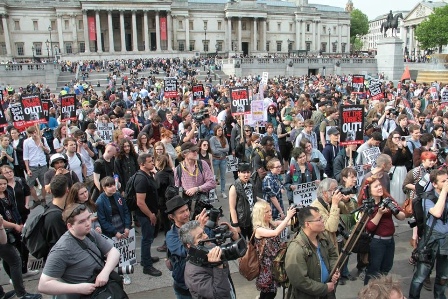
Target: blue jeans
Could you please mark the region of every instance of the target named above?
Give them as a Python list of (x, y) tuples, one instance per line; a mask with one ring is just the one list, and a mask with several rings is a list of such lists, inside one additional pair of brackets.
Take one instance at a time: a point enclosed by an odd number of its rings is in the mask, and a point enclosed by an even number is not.
[(192, 297), (190, 296), (183, 295), (178, 292), (179, 291), (174, 290), (174, 291), (176, 298), (177, 299), (192, 299)]
[[(342, 277), (348, 277), (348, 276), (350, 273), (348, 269), (348, 263), (350, 255), (348, 255), (346, 261), (341, 268), (343, 269), (340, 272), (340, 273)], [(340, 241), (342, 242), (338, 242), (338, 248), (339, 254), (341, 253), (343, 248), (345, 244), (345, 241)]]
[(364, 285), (368, 285), (367, 284), (371, 278), (378, 276), (381, 274), (387, 275), (390, 270), (392, 269), (395, 249), (395, 244), (393, 236), (392, 238), (388, 240), (372, 238), (370, 245), (369, 256), (369, 263), (364, 281)]
[(227, 165), (226, 159), (221, 160), (215, 159), (213, 159), (214, 174), (217, 178), (218, 174), (218, 170), (220, 173), (220, 179), (221, 193), (223, 193), (225, 192), (225, 188), (226, 180), (225, 181), (226, 173), (226, 163)]
[(149, 218), (145, 216), (137, 215), (138, 221), (140, 222), (141, 228), (142, 237), (141, 242), (141, 264), (143, 268), (151, 267), (153, 264), (151, 257), (151, 253), (150, 251), (154, 238), (155, 226), (152, 225)]
[[(438, 251), (434, 253), (436, 257), (436, 274), (433, 293), (435, 299), (446, 299), (445, 293), (446, 285), (448, 282), (448, 256), (444, 255), (440, 255)], [(430, 264), (418, 262), (411, 282), (409, 294), (409, 299), (419, 299), (421, 290), (423, 285), (423, 282), (426, 278), (431, 272), (435, 261)]]

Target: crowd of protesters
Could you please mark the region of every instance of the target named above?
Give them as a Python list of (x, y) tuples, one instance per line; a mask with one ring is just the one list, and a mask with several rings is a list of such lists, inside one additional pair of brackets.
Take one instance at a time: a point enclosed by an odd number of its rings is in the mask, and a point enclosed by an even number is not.
[[(392, 269), (395, 247), (393, 239), (395, 228), (404, 219), (403, 206), (420, 180), (410, 174), (417, 168), (429, 169), (444, 162), (447, 139), (448, 115), (441, 100), (448, 87), (436, 82), (432, 84), (410, 82), (394, 86), (393, 82), (380, 81), (384, 99), (372, 100), (367, 92), (353, 92), (350, 83), (353, 76), (328, 76), (272, 77), (260, 92), (261, 74), (240, 78), (231, 76), (218, 85), (209, 78), (202, 83), (196, 78), (202, 64), (212, 64), (212, 60), (190, 59), (141, 59), (143, 60), (79, 61), (79, 69), (85, 81), (73, 82), (56, 92), (40, 84), (31, 83), (25, 87), (8, 86), (4, 91), (2, 106), (9, 122), (0, 141), (2, 174), (6, 177), (9, 169), (26, 188), (22, 198), (9, 191), (9, 206), (0, 210), (6, 224), (19, 234), (30, 208), (44, 202), (46, 192), (51, 192), (51, 183), (57, 176), (66, 176), (71, 193), (75, 194), (74, 202), (87, 202), (89, 211), (98, 213), (91, 227), (109, 237), (126, 238), (132, 225), (142, 227), (142, 258), (143, 273), (160, 277), (161, 271), (153, 266), (159, 259), (150, 255), (150, 246), (157, 231), (165, 231), (167, 240), (157, 251), (171, 250), (169, 236), (187, 222), (189, 217), (181, 221), (176, 214), (183, 204), (172, 206), (165, 191), (175, 185), (182, 188), (192, 214), (200, 215), (192, 203), (205, 196), (209, 200), (209, 191), (216, 190), (217, 198), (229, 200), (230, 224), (245, 239), (255, 233), (257, 249), (262, 251), (265, 273), (256, 282), (261, 298), (274, 298), (279, 284), (268, 277), (270, 264), (285, 240), (280, 234), (292, 214), (285, 203), (292, 205), (299, 183), (316, 183), (318, 196), (311, 204), (314, 208), (300, 214), (307, 219), (320, 215), (317, 220), (307, 220), (301, 224), (305, 234), (300, 237), (311, 242), (320, 231), (328, 233), (328, 242), (324, 250), (341, 250), (345, 240), (336, 234), (339, 221), (363, 203), (367, 191), (377, 204), (365, 229), (374, 237), (366, 253), (358, 257), (358, 274), (367, 286), (370, 279), (380, 274), (386, 274)], [(38, 93), (51, 100), (49, 123), (21, 131), (15, 128), (7, 108), (28, 93)], [(241, 117), (232, 116), (231, 87), (247, 87), (264, 101), (264, 122), (244, 124)], [(365, 123), (363, 145), (340, 146), (340, 105), (364, 105)], [(59, 95), (77, 94), (77, 117), (69, 121), (61, 114)], [(135, 189), (138, 207), (136, 215), (132, 218), (124, 200), (126, 185), (137, 174)], [(177, 94), (169, 99), (164, 92), (164, 81), (156, 76), (160, 71), (178, 80)], [(103, 88), (86, 83), (89, 72), (108, 72), (108, 84)], [(230, 190), (226, 186), (229, 180), (225, 170), (229, 154), (239, 159), (241, 168), (234, 172)], [(343, 285), (357, 278), (345, 266), (331, 281)], [(173, 272), (176, 295), (189, 293), (183, 277), (180, 282)], [(98, 133), (97, 127), (110, 123), (113, 127), (112, 136), (104, 140)], [(388, 196), (399, 212), (393, 216), (389, 208), (380, 207), (379, 203)], [(202, 98), (193, 98), (192, 87), (197, 84), (205, 85)], [(362, 153), (376, 147), (375, 165)], [(307, 293), (306, 283), (293, 284), (297, 293)], [(338, 191), (338, 185), (348, 189), (357, 186), (349, 196)], [(317, 284), (325, 284), (322, 277), (307, 277)], [(78, 63), (66, 63), (63, 67), (72, 72)], [(147, 184), (157, 187), (151, 196)], [(313, 221), (322, 223), (322, 227), (310, 227)], [(149, 77), (140, 76), (142, 70), (151, 72)], [(21, 217), (9, 217), (8, 211), (15, 215), (16, 210)], [(331, 293), (335, 289), (332, 284), (325, 290)], [(258, 211), (257, 218), (252, 218), (251, 211)], [(436, 278), (436, 288), (441, 289), (440, 281)], [(130, 278), (125, 276), (125, 283), (131, 283)], [(419, 242), (415, 233), (414, 244)], [(285, 190), (287, 201), (282, 198)]]

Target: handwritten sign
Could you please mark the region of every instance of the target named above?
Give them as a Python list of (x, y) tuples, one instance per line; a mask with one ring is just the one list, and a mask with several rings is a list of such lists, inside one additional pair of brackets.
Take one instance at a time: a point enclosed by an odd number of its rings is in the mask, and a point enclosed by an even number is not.
[(113, 138), (114, 124), (112, 123), (97, 123), (97, 132), (99, 136), (103, 139), (106, 144), (111, 143)]
[(293, 191), (293, 199), (294, 203), (303, 206), (309, 206), (312, 202), (313, 200), (317, 198), (317, 186), (315, 182), (308, 182), (310, 183), (306, 183), (298, 184), (296, 190)]
[(252, 120), (255, 121), (263, 121), (264, 105), (264, 101), (262, 100), (254, 100), (251, 102), (252, 114)]
[(114, 246), (120, 253), (119, 266), (125, 266), (132, 265), (137, 263), (136, 252), (136, 247), (135, 228), (134, 228), (129, 231), (129, 235), (128, 238), (118, 239), (115, 237), (111, 238), (114, 242)]

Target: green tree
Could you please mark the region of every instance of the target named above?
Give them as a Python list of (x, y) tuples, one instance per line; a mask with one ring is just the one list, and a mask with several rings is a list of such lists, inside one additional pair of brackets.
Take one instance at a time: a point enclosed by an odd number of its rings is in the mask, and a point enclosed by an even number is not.
[(354, 52), (357, 52), (361, 50), (363, 46), (363, 42), (359, 39), (360, 38), (354, 37), (352, 43), (352, 48)]
[(415, 32), (415, 36), (422, 48), (426, 49), (433, 48), (438, 48), (440, 54), (442, 50), (442, 46), (448, 44), (448, 5), (440, 8), (436, 8), (433, 14), (429, 15), (427, 19), (418, 25)]
[(367, 34), (369, 30), (369, 26), (368, 17), (358, 9), (354, 9), (351, 13), (350, 35), (351, 36), (352, 44), (357, 35), (362, 36)]

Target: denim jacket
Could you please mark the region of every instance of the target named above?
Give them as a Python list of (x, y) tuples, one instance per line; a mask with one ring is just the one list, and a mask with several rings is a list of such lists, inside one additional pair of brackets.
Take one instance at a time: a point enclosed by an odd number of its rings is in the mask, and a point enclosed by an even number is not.
[[(114, 237), (116, 234), (116, 230), (112, 223), (112, 208), (109, 200), (106, 194), (103, 192), (98, 198), (96, 203), (97, 209), (98, 220), (100, 224), (103, 234), (109, 237)], [(113, 196), (115, 200), (116, 206), (118, 207), (119, 213), (124, 225), (124, 227), (130, 229), (131, 227), (131, 222), (130, 213), (127, 206), (124, 198), (117, 192)]]

